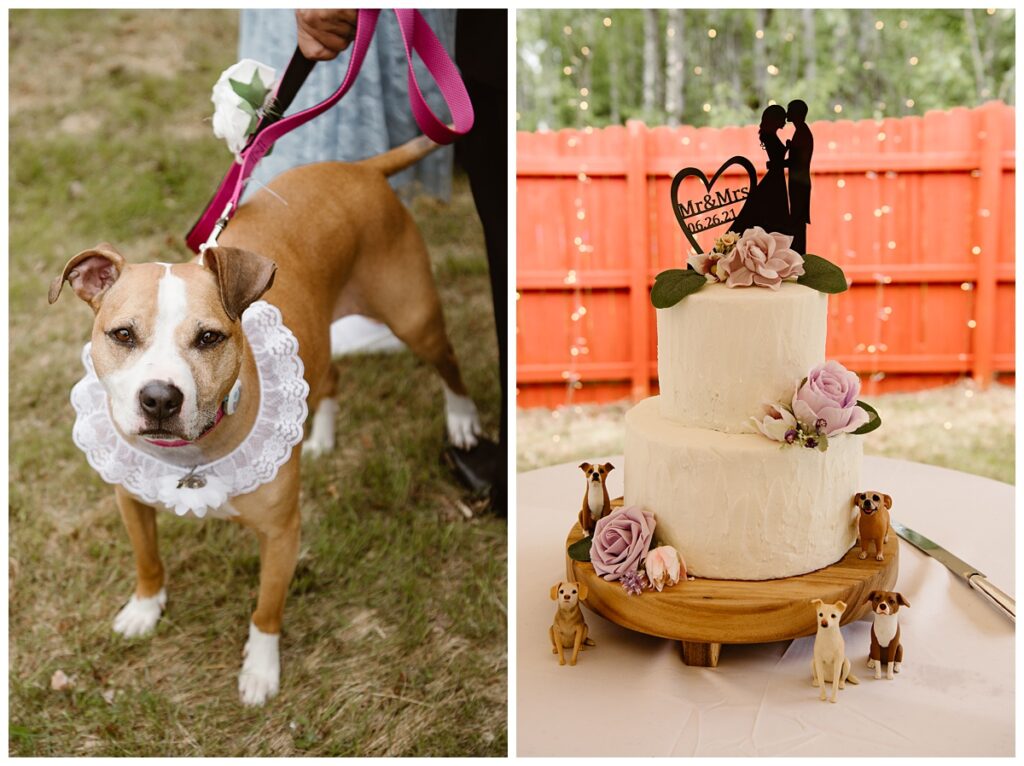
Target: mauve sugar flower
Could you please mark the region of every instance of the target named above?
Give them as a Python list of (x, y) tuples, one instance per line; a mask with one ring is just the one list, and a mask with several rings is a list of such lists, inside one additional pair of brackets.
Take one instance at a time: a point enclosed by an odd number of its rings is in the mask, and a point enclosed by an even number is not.
[(758, 225), (743, 232), (732, 251), (723, 257), (718, 265), (718, 270), (725, 274), (727, 287), (749, 286), (753, 285), (778, 290), (783, 280), (804, 274), (803, 256), (791, 249), (793, 237), (776, 232), (768, 233)]
[(645, 567), (651, 586), (661, 592), (664, 586), (677, 584), (681, 577), (686, 578), (685, 564), (677, 550), (673, 546), (663, 545), (650, 551), (645, 560)]
[(598, 520), (595, 529), (590, 553), (591, 561), (597, 574), (610, 581), (619, 579), (625, 574), (636, 571), (646, 555), (656, 524), (654, 514), (636, 505), (620, 509)]
[(827, 436), (836, 434), (853, 432), (869, 421), (869, 414), (857, 405), (860, 389), (860, 381), (857, 375), (835, 361), (829, 361), (811, 369), (806, 380), (796, 390), (792, 404), (794, 413), (798, 421)]

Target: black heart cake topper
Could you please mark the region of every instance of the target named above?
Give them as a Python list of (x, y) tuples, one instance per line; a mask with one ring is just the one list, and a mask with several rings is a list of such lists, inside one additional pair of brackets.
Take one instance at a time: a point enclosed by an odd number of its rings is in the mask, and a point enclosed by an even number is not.
[[(720, 166), (709, 181), (703, 171), (698, 168), (690, 167), (680, 170), (673, 179), (670, 192), (673, 211), (678, 223), (696, 253), (704, 253), (695, 236), (700, 232), (732, 224), (739, 214), (741, 207), (757, 184), (757, 174), (754, 166), (745, 156), (737, 155), (730, 158)], [(713, 190), (715, 184), (727, 169), (735, 164), (747, 171), (749, 185)], [(706, 192), (703, 197), (680, 202), (677, 195), (680, 186), (687, 177), (695, 177), (702, 181)]]

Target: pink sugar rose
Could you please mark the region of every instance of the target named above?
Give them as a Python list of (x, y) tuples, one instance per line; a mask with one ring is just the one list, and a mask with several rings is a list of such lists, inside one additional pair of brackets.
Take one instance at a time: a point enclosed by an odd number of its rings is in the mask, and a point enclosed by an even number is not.
[(783, 280), (804, 274), (803, 256), (791, 249), (793, 237), (778, 233), (769, 233), (760, 227), (756, 226), (744, 231), (733, 250), (722, 258), (718, 268), (727, 275), (726, 282), (728, 287), (749, 286), (753, 285), (778, 290)]
[(618, 580), (624, 575), (636, 571), (646, 556), (656, 524), (654, 514), (637, 506), (620, 509), (598, 520), (595, 529), (590, 553), (591, 561), (597, 574), (610, 581)]
[(794, 415), (806, 427), (813, 431), (821, 419), (825, 422), (820, 431), (828, 436), (839, 433), (853, 432), (869, 421), (869, 414), (857, 405), (860, 389), (860, 381), (857, 375), (835, 361), (829, 361), (811, 369), (805, 382), (797, 388), (792, 402)]

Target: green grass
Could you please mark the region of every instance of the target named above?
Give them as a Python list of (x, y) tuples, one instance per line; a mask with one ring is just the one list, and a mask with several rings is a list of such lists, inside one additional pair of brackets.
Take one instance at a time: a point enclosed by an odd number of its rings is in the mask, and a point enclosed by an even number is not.
[[(79, 355), (90, 329), (90, 311), (67, 292), (53, 308), (46, 305), (46, 285), (74, 252), (108, 239), (134, 260), (185, 260), (183, 239), (231, 159), (209, 130), (209, 86), (234, 57), (237, 14), (223, 11), (15, 11), (11, 13), (10, 184), (10, 753), (17, 755), (503, 755), (506, 751), (506, 525), (488, 514), (465, 519), (467, 499), (438, 460), (444, 429), (441, 387), (434, 373), (407, 353), (340, 360), (341, 409), (336, 453), (303, 467), (303, 547), (285, 614), (281, 693), (263, 709), (245, 709), (237, 702), (237, 672), (258, 582), (258, 549), (252, 535), (230, 523), (159, 517), (162, 553), (168, 572), (169, 606), (153, 637), (125, 642), (111, 631), (111, 620), (133, 589), (132, 554), (111, 494), (71, 442), (70, 388), (81, 375)], [(466, 183), (458, 178), (451, 205), (419, 199), (413, 207), (432, 252), (452, 339), (488, 432), (497, 433), (500, 400), (487, 275), (480, 230)], [(73, 689), (53, 691), (49, 679), (59, 669), (74, 679)]]
[[(1014, 388), (996, 384), (983, 392), (966, 380), (955, 385), (911, 393), (874, 396), (869, 399), (882, 415), (883, 425), (865, 438), (865, 453), (928, 463), (984, 476), (1013, 484), (1015, 480)], [(589, 405), (559, 408), (555, 410), (531, 409), (517, 411), (517, 469), (523, 471), (563, 462), (588, 460), (605, 455), (621, 454), (623, 450), (625, 412), (631, 406), (627, 401), (601, 406)]]

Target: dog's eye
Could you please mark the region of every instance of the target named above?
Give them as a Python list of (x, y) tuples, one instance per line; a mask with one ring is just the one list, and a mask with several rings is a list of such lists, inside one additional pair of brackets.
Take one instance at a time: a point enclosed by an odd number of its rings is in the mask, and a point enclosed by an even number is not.
[(208, 330), (200, 333), (197, 337), (195, 342), (197, 347), (202, 348), (209, 348), (215, 346), (224, 340), (225, 336), (221, 333), (212, 330)]
[(126, 327), (112, 329), (106, 334), (116, 343), (125, 346), (135, 346), (135, 336), (131, 329)]

